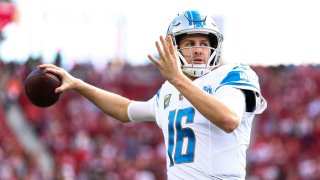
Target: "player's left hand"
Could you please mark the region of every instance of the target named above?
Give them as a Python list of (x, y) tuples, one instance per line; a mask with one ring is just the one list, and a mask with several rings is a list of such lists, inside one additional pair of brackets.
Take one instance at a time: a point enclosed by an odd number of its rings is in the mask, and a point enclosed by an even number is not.
[(177, 53), (177, 45), (173, 45), (172, 37), (168, 35), (165, 40), (163, 36), (160, 36), (160, 40), (162, 47), (161, 49), (160, 45), (158, 41), (156, 41), (156, 45), (160, 60), (151, 55), (148, 55), (148, 57), (152, 62), (156, 64), (161, 73), (163, 77), (171, 83), (176, 81), (181, 77), (183, 76), (183, 73), (180, 68), (178, 64), (179, 59)]

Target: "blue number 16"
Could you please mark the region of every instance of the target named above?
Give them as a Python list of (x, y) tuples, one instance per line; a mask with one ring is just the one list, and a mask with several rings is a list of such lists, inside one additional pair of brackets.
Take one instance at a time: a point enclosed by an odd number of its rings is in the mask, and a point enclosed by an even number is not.
[[(194, 161), (195, 145), (196, 144), (194, 131), (190, 128), (182, 128), (181, 122), (183, 118), (186, 118), (186, 124), (194, 123), (193, 122), (195, 113), (195, 109), (192, 107), (184, 109), (169, 111), (168, 136), (168, 154), (170, 161), (170, 166), (172, 166), (176, 163), (185, 163), (192, 162)], [(182, 152), (184, 143), (187, 143), (185, 144), (186, 150), (186, 152)], [(174, 138), (176, 137), (176, 141)], [(186, 141), (183, 140), (185, 139)], [(176, 136), (175, 135), (176, 132)]]

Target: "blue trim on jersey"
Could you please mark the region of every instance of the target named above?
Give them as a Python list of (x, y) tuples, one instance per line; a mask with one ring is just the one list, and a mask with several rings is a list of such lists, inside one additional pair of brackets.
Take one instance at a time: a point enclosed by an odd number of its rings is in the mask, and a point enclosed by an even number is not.
[(254, 91), (258, 91), (255, 86), (251, 85), (253, 84), (239, 83), (227, 83), (229, 84), (224, 84), (219, 86), (219, 87), (216, 88), (215, 92), (222, 87), (226, 85), (237, 87), (244, 87), (245, 90), (245, 87), (252, 87), (256, 90)]
[(239, 65), (241, 66), (236, 66), (229, 72), (225, 78), (221, 81), (220, 86), (217, 87), (215, 91), (216, 91), (223, 86), (227, 85), (241, 87), (251, 87), (255, 89), (255, 90), (259, 92), (259, 86), (258, 79), (257, 75), (253, 72), (249, 66), (243, 65)]
[(159, 102), (158, 104), (160, 96), (160, 92), (161, 88), (157, 91), (156, 96), (156, 102), (158, 108), (159, 106)]
[(200, 11), (187, 11), (185, 15), (186, 15), (186, 16), (189, 20), (189, 26), (199, 27), (201, 28), (206, 25), (205, 17), (198, 12)]
[(237, 66), (236, 66), (231, 70), (243, 70), (244, 71), (251, 70), (251, 68), (247, 65), (242, 64)]

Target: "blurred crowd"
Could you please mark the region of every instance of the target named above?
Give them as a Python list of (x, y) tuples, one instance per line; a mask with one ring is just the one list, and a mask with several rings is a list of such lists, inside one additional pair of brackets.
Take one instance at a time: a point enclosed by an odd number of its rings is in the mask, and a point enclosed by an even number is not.
[[(27, 75), (41, 63), (41, 59), (30, 59), (23, 64), (14, 62), (6, 63), (0, 60), (0, 133), (0, 179), (74, 179), (85, 180), (89, 179), (132, 180), (159, 180), (166, 179), (164, 138), (156, 124), (146, 122), (140, 123), (129, 123), (123, 124), (105, 115), (87, 100), (74, 92), (70, 91), (64, 92), (56, 104), (48, 108), (39, 108), (31, 104), (25, 95), (23, 87), (23, 82)], [(256, 66), (252, 67), (260, 77), (261, 89), (269, 104), (267, 109), (262, 115), (256, 116), (251, 143), (248, 152), (247, 179), (251, 180), (270, 179), (320, 179), (320, 142), (316, 139), (320, 137), (320, 66), (301, 65), (299, 66), (284, 66), (268, 67)], [(155, 94), (164, 80), (155, 66), (151, 65), (132, 66), (122, 61), (113, 61), (98, 70), (90, 63), (75, 64), (69, 71), (73, 75), (91, 84), (135, 100), (147, 100)], [(38, 139), (53, 158), (53, 171), (50, 176), (41, 171), (34, 154), (30, 153), (23, 148), (7, 123), (6, 110), (11, 103), (17, 103), (21, 108), (25, 118), (37, 135)], [(54, 61), (55, 64), (60, 65), (61, 61)]]
[(268, 107), (266, 111), (257, 118), (252, 138), (252, 144), (248, 151), (248, 177), (255, 179), (286, 179), (290, 180), (303, 179), (320, 179), (320, 142), (318, 139), (320, 136), (320, 65), (302, 65), (298, 66), (259, 67), (254, 67), (260, 78), (262, 92), (268, 101)]

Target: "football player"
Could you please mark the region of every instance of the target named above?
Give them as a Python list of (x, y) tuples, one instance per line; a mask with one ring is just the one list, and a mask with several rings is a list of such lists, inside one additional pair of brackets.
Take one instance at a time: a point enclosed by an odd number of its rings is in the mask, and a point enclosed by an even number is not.
[(221, 65), (221, 45), (224, 37), (219, 32), (213, 19), (201, 12), (192, 10), (184, 12), (175, 17), (169, 26), (166, 37), (161, 37), (156, 43), (159, 59), (149, 54), (148, 57), (158, 68), (166, 80), (155, 96), (146, 102), (130, 100), (126, 98), (90, 85), (72, 76), (63, 69), (49, 64), (40, 65), (39, 67), (56, 74), (62, 78), (62, 85), (55, 90), (61, 92), (67, 89), (73, 89), (90, 100), (105, 113), (123, 122), (132, 122), (151, 121), (156, 122), (163, 132), (167, 153), (167, 173), (168, 179), (245, 179), (246, 167), (246, 151), (249, 145), (252, 123), (256, 114), (260, 114), (266, 109), (267, 103), (260, 91), (258, 75), (247, 65), (241, 64), (231, 64)]

